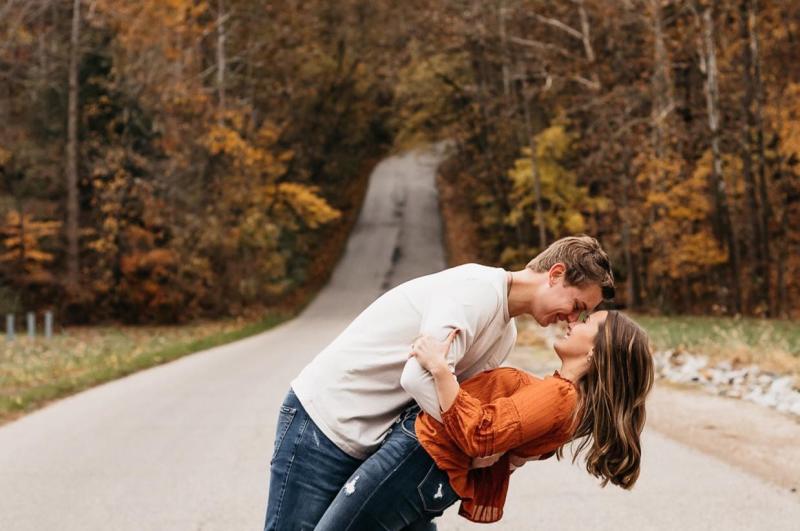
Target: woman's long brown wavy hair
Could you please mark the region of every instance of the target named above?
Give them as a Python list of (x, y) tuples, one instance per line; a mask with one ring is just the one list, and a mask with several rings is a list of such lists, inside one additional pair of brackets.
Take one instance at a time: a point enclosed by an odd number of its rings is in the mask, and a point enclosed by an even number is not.
[[(640, 438), (646, 419), (645, 400), (653, 384), (654, 376), (652, 356), (648, 337), (645, 331), (627, 316), (615, 311), (609, 311), (606, 320), (599, 326), (590, 367), (577, 384), (580, 396), (575, 418), (576, 429), (572, 440), (581, 439), (573, 455), (573, 463), (582, 452), (586, 450), (586, 467), (589, 473), (602, 479), (602, 487), (609, 482), (629, 490), (638, 479), (641, 461), (641, 449)], [(562, 456), (563, 447), (558, 452), (558, 457)]]

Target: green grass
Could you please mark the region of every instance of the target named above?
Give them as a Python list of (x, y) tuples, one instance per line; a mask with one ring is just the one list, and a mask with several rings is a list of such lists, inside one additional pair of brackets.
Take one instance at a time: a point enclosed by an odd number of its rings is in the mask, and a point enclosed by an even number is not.
[[(663, 351), (669, 349), (685, 351), (706, 356), (713, 361), (728, 360), (738, 365), (757, 364), (763, 369), (783, 373), (792, 373), (800, 377), (800, 323), (786, 320), (768, 320), (764, 319), (696, 316), (657, 316), (634, 314), (633, 318), (648, 331), (655, 350)], [(517, 320), (519, 332), (518, 344), (533, 349), (533, 354), (540, 354), (543, 359), (553, 353), (542, 339), (538, 326), (529, 318), (525, 317)], [(529, 351), (526, 356), (533, 355)]]
[(5, 342), (5, 336), (0, 335), (0, 424), (42, 406), (51, 401), (140, 370), (168, 362), (189, 354), (234, 341), (269, 329), (291, 317), (290, 313), (272, 313), (262, 319), (254, 321), (231, 320), (175, 326), (111, 327), (107, 326), (69, 328), (47, 341), (41, 338), (30, 340), (26, 337), (18, 337), (14, 342)]
[(682, 348), (686, 349), (699, 348), (708, 349), (743, 348), (773, 350), (777, 349), (796, 356), (800, 355), (800, 324), (791, 321), (769, 320), (749, 318), (737, 318), (694, 316), (660, 317), (637, 315), (633, 317), (648, 331), (655, 346), (660, 349), (671, 348)]

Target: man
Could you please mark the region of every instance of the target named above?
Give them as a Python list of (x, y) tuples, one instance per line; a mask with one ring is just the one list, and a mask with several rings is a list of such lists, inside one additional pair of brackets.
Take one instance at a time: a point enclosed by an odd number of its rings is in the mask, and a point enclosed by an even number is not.
[(562, 321), (575, 322), (582, 312), (591, 311), (613, 292), (613, 277), (607, 255), (594, 238), (584, 236), (559, 239), (519, 271), (509, 272), (499, 268), (467, 264), (408, 281), (383, 294), (367, 308), (294, 379), (280, 412), (273, 456), (265, 530), (313, 529), (341, 488), (357, 489), (357, 482), (345, 483), (362, 462), (377, 450), (398, 416), (414, 401), (426, 412), (441, 420), (438, 399), (432, 378), (410, 354), (412, 341), (422, 333), (443, 341), (454, 328), (460, 331), (449, 351), (449, 365), (459, 381), (500, 365), (509, 354), (516, 340), (515, 316), (528, 313), (543, 327)]

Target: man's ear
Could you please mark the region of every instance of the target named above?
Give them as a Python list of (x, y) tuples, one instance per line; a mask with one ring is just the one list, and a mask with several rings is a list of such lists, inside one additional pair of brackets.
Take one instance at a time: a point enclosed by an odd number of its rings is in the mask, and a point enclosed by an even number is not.
[(550, 286), (553, 286), (559, 278), (563, 278), (564, 274), (566, 270), (566, 264), (558, 262), (551, 266), (548, 272), (549, 282)]

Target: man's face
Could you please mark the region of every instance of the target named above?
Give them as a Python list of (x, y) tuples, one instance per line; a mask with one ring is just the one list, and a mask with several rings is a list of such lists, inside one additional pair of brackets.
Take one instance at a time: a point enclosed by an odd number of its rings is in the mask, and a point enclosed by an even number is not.
[(573, 323), (577, 321), (581, 313), (585, 311), (592, 312), (602, 301), (602, 290), (598, 284), (590, 284), (581, 287), (564, 285), (564, 268), (562, 264), (556, 264), (550, 270), (548, 284), (538, 293), (536, 298), (533, 302), (533, 316), (541, 326), (547, 326), (562, 321)]

